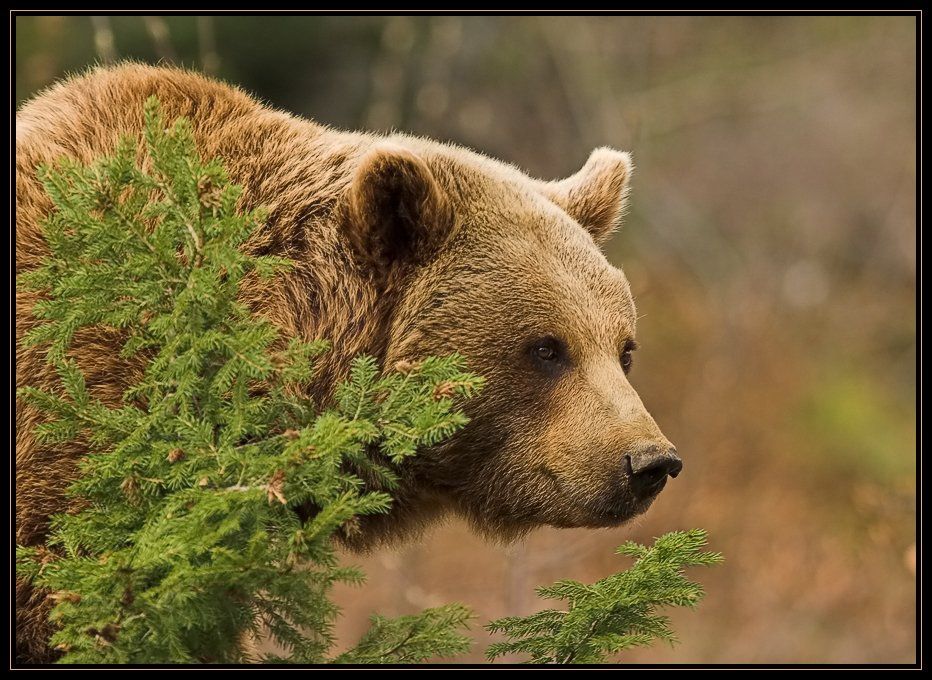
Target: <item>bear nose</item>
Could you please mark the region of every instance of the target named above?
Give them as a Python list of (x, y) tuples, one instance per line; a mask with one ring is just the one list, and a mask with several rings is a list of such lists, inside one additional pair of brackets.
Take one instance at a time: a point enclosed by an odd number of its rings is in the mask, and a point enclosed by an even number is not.
[(664, 486), (667, 476), (676, 477), (681, 471), (683, 467), (683, 462), (676, 454), (676, 449), (672, 447), (668, 448), (656, 446), (651, 446), (637, 453), (626, 455), (631, 474), (632, 484), (639, 495), (654, 493), (658, 491)]

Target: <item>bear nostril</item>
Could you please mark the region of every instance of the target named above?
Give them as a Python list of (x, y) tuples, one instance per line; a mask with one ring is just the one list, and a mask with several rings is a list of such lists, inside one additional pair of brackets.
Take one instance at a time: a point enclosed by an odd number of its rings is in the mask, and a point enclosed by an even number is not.
[(676, 454), (675, 448), (663, 449), (656, 447), (652, 447), (637, 454), (625, 456), (634, 485), (641, 491), (653, 491), (662, 485), (667, 476), (676, 477), (681, 471), (683, 467), (682, 461)]

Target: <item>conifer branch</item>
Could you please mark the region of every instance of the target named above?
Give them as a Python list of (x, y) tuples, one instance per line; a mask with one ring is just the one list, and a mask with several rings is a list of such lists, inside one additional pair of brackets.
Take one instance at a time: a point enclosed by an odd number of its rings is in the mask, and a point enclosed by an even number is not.
[[(144, 139), (152, 170), (147, 174), (135, 165), (135, 144), (125, 139), (113, 155), (85, 168), (66, 162), (41, 174), (55, 207), (45, 227), (51, 253), (43, 266), (20, 279), (19, 286), (42, 292), (47, 301), (34, 310), (42, 322), (28, 341), (53, 346), (46, 356), (62, 376), (61, 394), (25, 386), (18, 395), (47, 415), (42, 431), (60, 442), (83, 434), (91, 445), (69, 494), (86, 506), (81, 512), (53, 517), (49, 544), (57, 550), (17, 547), (18, 573), (42, 589), (69, 595), (57, 598), (51, 617), (58, 627), (52, 639), (66, 663), (238, 662), (246, 660), (238, 641), (263, 620), (272, 638), (291, 652), (282, 661), (318, 663), (327, 661), (337, 609), (327, 597), (334, 583), (359, 581), (360, 573), (337, 565), (333, 537), (354, 518), (389, 510), (389, 495), (368, 491), (349, 465), (366, 445), (382, 441), (400, 456), (435, 440), (438, 427), (447, 435), (466, 422), (451, 407), (424, 398), (446, 380), (463, 380), (463, 393), (478, 390), (482, 380), (465, 373), (459, 356), (434, 361), (432, 374), (385, 375), (372, 359), (357, 358), (351, 380), (338, 388), (349, 407), (314, 413), (298, 392), (287, 387), (307, 381), (313, 360), (326, 346), (292, 339), (285, 350), (273, 350), (278, 331), (237, 303), (238, 288), (251, 270), (267, 276), (288, 264), (277, 258), (246, 256), (239, 247), (262, 222), (262, 212), (235, 213), (240, 188), (230, 185), (219, 163), (199, 160), (186, 121), (165, 128), (154, 99), (146, 103)], [(141, 381), (128, 389), (120, 406), (107, 407), (88, 394), (78, 363), (68, 358), (74, 333), (103, 325), (119, 326), (128, 333), (124, 356), (143, 350), (147, 364)], [(369, 638), (370, 644), (392, 644), (386, 655), (396, 659), (424, 658), (467, 643), (452, 630), (461, 620), (430, 613), (406, 619), (412, 638)], [(295, 509), (310, 502), (321, 510), (303, 523)], [(366, 464), (381, 478), (392, 479), (391, 469), (371, 460)], [(391, 444), (403, 431), (404, 445)]]
[(527, 654), (531, 663), (567, 664), (574, 663), (603, 663), (629, 647), (651, 645), (656, 639), (674, 643), (676, 639), (666, 617), (655, 612), (660, 606), (696, 606), (703, 596), (702, 587), (687, 579), (683, 570), (686, 566), (718, 564), (723, 559), (719, 553), (701, 551), (707, 542), (706, 532), (698, 529), (689, 531), (670, 532), (656, 539), (653, 546), (647, 547), (630, 542), (619, 547), (617, 553), (637, 558), (632, 568), (589, 585), (567, 580), (537, 590), (539, 596), (567, 600), (570, 607), (565, 611), (548, 610), (525, 617), (508, 617), (490, 622), (486, 627), (491, 632), (504, 634), (511, 641), (493, 643), (486, 651), (490, 661), (507, 654)]

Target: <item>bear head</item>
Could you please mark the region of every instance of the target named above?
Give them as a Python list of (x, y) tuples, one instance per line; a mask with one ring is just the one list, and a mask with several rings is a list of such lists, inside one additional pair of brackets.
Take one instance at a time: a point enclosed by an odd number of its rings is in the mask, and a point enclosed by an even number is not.
[(470, 422), (449, 440), (413, 458), (404, 472), (422, 505), (465, 515), (482, 533), (509, 539), (541, 524), (562, 527), (601, 527), (618, 525), (643, 512), (683, 464), (629, 382), (636, 331), (636, 310), (626, 275), (608, 262), (600, 248), (622, 219), (632, 167), (629, 155), (604, 147), (593, 152), (579, 173), (559, 182), (534, 181), (515, 168), (460, 148), (404, 137), (378, 143), (363, 156), (347, 191), (344, 228), (358, 258), (384, 287), (396, 291), (387, 334), (385, 365), (456, 352), (466, 357), (469, 368), (487, 379), (483, 392), (463, 405)]

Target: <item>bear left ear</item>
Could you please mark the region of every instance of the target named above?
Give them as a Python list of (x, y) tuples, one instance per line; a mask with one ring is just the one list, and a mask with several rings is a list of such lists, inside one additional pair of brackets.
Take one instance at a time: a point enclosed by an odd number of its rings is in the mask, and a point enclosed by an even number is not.
[(377, 274), (383, 274), (400, 266), (424, 263), (435, 253), (446, 239), (453, 226), (453, 212), (446, 192), (440, 187), (426, 163), (414, 153), (398, 145), (381, 143), (368, 152), (362, 159), (351, 183), (346, 201), (347, 215), (346, 233), (358, 257), (374, 267)]
[(588, 230), (597, 244), (602, 245), (620, 225), (625, 209), (630, 177), (633, 171), (633, 165), (630, 154), (602, 146), (592, 152), (582, 169), (567, 179), (546, 183), (541, 188), (542, 192)]

